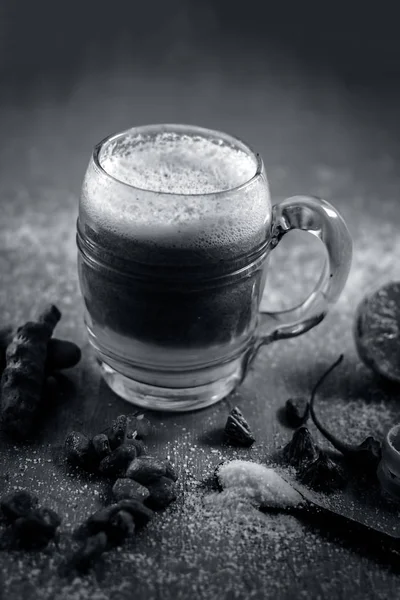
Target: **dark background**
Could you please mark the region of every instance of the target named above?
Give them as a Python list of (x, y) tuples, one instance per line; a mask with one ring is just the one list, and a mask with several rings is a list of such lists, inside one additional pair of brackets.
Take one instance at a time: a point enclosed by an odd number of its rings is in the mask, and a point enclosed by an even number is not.
[(26, 0), (2, 0), (0, 4), (0, 65), (3, 75), (15, 80), (27, 80), (52, 71), (58, 74), (78, 68), (90, 56), (91, 64), (99, 66), (121, 59), (128, 62), (192, 68), (203, 59), (216, 59), (219, 53), (229, 53), (231, 58), (235, 57), (239, 69), (252, 70), (246, 59), (256, 49), (261, 59), (268, 57), (271, 47), (276, 46), (277, 53), (287, 51), (303, 58), (311, 65), (318, 64), (334, 69), (351, 82), (357, 80), (371, 81), (377, 77), (390, 78), (398, 75), (400, 64), (396, 2), (320, 2), (316, 0), (305, 2), (290, 0), (278, 2), (252, 0), (245, 2), (232, 2), (228, 0), (148, 0), (144, 2), (117, 0), (110, 2), (90, 0), (62, 3), (45, 0), (30, 3)]

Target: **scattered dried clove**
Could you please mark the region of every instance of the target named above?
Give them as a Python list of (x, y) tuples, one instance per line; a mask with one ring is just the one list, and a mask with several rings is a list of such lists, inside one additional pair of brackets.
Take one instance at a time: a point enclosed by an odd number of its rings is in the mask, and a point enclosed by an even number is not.
[(234, 444), (249, 447), (256, 441), (250, 428), (241, 411), (237, 407), (233, 408), (228, 417), (225, 425), (224, 432), (227, 439)]
[(343, 442), (338, 439), (323, 426), (315, 412), (315, 400), (318, 389), (323, 383), (327, 377), (343, 360), (343, 353), (328, 369), (321, 377), (315, 386), (311, 395), (310, 404), (310, 414), (315, 425), (325, 438), (333, 445), (335, 449), (342, 453), (349, 462), (366, 471), (375, 471), (381, 458), (381, 443), (372, 436), (368, 436), (362, 443), (353, 445)]
[(325, 452), (319, 451), (317, 459), (305, 466), (299, 477), (299, 479), (302, 483), (315, 490), (330, 493), (342, 488), (346, 485), (346, 480), (342, 470), (334, 461), (329, 458)]
[(315, 461), (318, 456), (318, 449), (307, 427), (302, 426), (294, 432), (291, 441), (283, 448), (283, 456), (290, 465), (297, 467), (301, 467)]
[(47, 352), (47, 344), (52, 335), (54, 329), (61, 317), (61, 312), (52, 304), (43, 311), (36, 322), (28, 322), (18, 328), (12, 340), (8, 345), (6, 351), (6, 365), (3, 372), (1, 382), (1, 419), (4, 430), (10, 435), (18, 439), (25, 439), (31, 430), (42, 399), (42, 394), (45, 377), (45, 372)]
[(113, 494), (114, 498), (118, 501), (124, 499), (134, 499), (138, 500), (142, 502), (148, 498), (150, 494), (149, 490), (141, 484), (131, 479), (127, 478), (119, 478), (115, 483), (112, 489)]
[(286, 419), (289, 425), (294, 428), (297, 428), (304, 424), (307, 421), (309, 413), (309, 406), (308, 399), (304, 397), (299, 396), (288, 399), (285, 404), (285, 409)]

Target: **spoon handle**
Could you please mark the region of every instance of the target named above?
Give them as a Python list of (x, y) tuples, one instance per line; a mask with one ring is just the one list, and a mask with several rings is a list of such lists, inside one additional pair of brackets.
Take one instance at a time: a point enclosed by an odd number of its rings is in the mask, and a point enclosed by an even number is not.
[(329, 534), (333, 537), (349, 544), (359, 551), (367, 553), (400, 569), (400, 538), (347, 516), (315, 503), (308, 501), (304, 504), (292, 509), (292, 514), (299, 518), (303, 521), (317, 527), (322, 534)]

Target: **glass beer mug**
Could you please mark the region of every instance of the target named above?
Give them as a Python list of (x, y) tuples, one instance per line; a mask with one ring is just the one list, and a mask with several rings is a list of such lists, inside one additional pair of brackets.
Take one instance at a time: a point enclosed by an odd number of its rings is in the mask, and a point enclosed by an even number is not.
[[(89, 339), (98, 357), (104, 379), (117, 394), (134, 404), (153, 409), (181, 411), (202, 408), (224, 398), (243, 380), (248, 366), (261, 345), (301, 334), (318, 324), (341, 293), (350, 269), (352, 249), (351, 239), (344, 221), (334, 207), (324, 200), (306, 196), (295, 196), (271, 206), (269, 189), (262, 159), (240, 140), (224, 133), (193, 126), (163, 124), (133, 128), (105, 139), (95, 147), (83, 183), (77, 227), (78, 267)], [(327, 259), (316, 288), (301, 305), (281, 312), (260, 312), (259, 307), (267, 275), (269, 254), (287, 232), (294, 229), (307, 231), (321, 240)]]

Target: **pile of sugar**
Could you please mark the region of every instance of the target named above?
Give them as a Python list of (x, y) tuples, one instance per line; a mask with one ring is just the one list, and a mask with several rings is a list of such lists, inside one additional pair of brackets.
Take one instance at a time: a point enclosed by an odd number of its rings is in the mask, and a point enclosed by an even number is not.
[(225, 501), (230, 503), (233, 499), (241, 501), (247, 501), (261, 507), (280, 508), (293, 507), (301, 504), (302, 498), (300, 494), (272, 468), (253, 462), (242, 460), (234, 460), (223, 464), (218, 469), (218, 479), (224, 491), (214, 499), (218, 502), (224, 503)]

